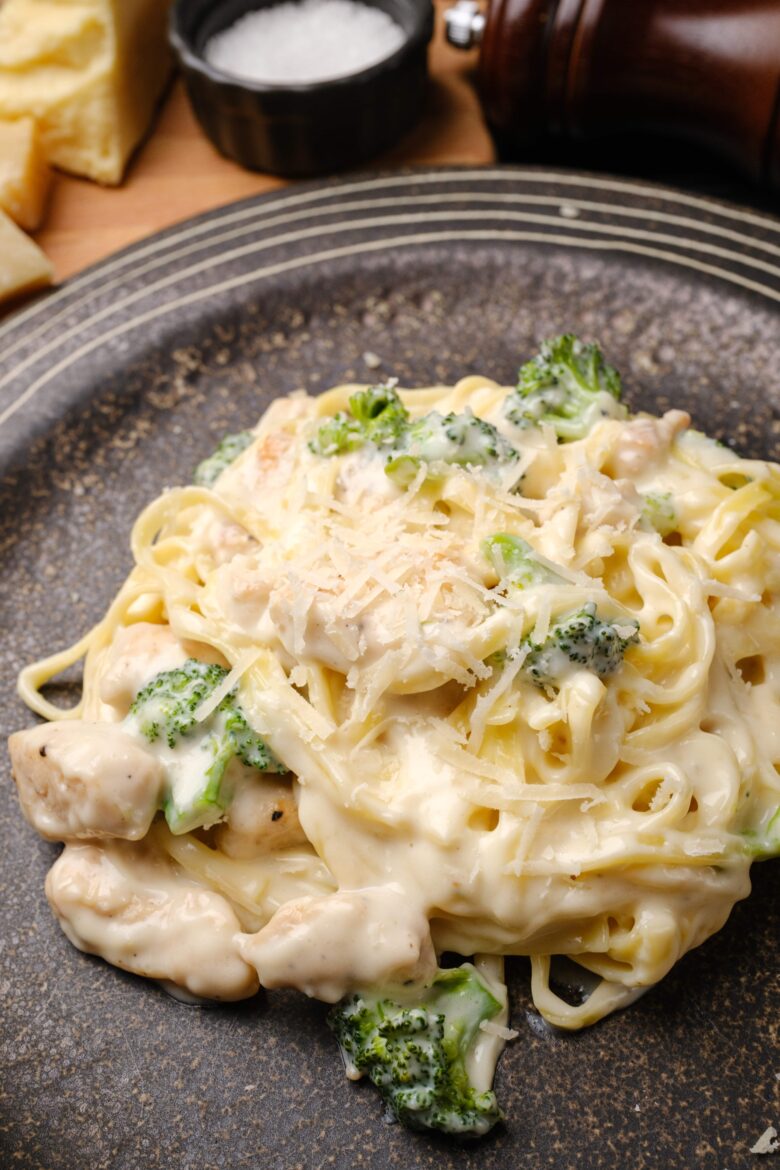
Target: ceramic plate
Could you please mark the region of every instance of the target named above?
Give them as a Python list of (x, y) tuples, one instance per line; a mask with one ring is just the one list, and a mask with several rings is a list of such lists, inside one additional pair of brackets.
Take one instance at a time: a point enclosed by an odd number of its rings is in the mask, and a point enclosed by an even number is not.
[[(749, 455), (780, 458), (780, 224), (766, 217), (666, 189), (569, 173), (498, 169), (421, 171), (295, 187), (190, 220), (101, 263), (0, 325), (0, 547), (3, 551), (0, 597), (0, 726), (7, 732), (33, 722), (12, 691), (18, 665), (73, 640), (100, 616), (129, 567), (128, 536), (133, 518), (164, 486), (185, 481), (222, 434), (251, 425), (272, 397), (303, 387), (314, 393), (340, 381), (396, 376), (409, 386), (452, 380), (472, 370), (509, 382), (539, 338), (568, 329), (598, 340), (623, 374), (631, 408), (688, 408), (697, 425)], [(635, 1006), (576, 1036), (553, 1035), (531, 1011), (528, 970), (520, 959), (510, 966), (513, 1023), (520, 1034), (501, 1059), (496, 1088), (509, 1120), (478, 1146), (462, 1148), (386, 1125), (374, 1091), (346, 1080), (320, 1004), (280, 993), (228, 1008), (184, 1007), (155, 987), (73, 950), (51, 917), (42, 887), (55, 852), (22, 821), (4, 757), (0, 790), (1, 1164), (21, 1170), (295, 1169), (598, 1167), (731, 1170), (756, 1164), (748, 1149), (770, 1123), (779, 1127), (780, 865), (756, 866), (753, 896), (735, 910), (724, 931), (687, 957)]]

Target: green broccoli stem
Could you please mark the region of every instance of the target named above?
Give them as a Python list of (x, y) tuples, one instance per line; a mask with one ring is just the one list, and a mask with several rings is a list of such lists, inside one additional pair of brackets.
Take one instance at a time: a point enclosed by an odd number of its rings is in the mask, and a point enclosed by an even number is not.
[(503, 533), (499, 533), (486, 538), (481, 545), (483, 554), (493, 567), (500, 581), (514, 587), (523, 589), (543, 584), (563, 584), (566, 579), (540, 560), (532, 546), (521, 537)]

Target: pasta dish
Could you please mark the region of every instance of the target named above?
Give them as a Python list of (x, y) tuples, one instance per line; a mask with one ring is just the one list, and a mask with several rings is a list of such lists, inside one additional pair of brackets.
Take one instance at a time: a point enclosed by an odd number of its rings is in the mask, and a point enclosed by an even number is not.
[[(51, 907), (72, 943), (185, 996), (235, 1001), (265, 988), (293, 988), (334, 1005), (329, 1018), (351, 1076), (368, 1075), (393, 1115), (410, 1125), (466, 1135), (485, 1133), (502, 1114), (491, 1090), (496, 1060), (510, 1037), (503, 956), (529, 956), (534, 1004), (550, 1025), (577, 1030), (632, 1002), (724, 924), (734, 904), (748, 894), (750, 863), (780, 850), (780, 467), (740, 456), (693, 429), (685, 411), (630, 415), (620, 400), (620, 377), (597, 348), (566, 335), (544, 343), (511, 388), (471, 375), (451, 387), (341, 386), (313, 398), (302, 392), (274, 401), (253, 430), (226, 438), (188, 486), (169, 488), (140, 515), (132, 534), (133, 568), (103, 620), (75, 645), (21, 671), (20, 694), (48, 722), (10, 737), (11, 758), (24, 814), (45, 838), (66, 843), (46, 880)], [(83, 694), (78, 706), (65, 712), (43, 697), (44, 684), (83, 657)]]

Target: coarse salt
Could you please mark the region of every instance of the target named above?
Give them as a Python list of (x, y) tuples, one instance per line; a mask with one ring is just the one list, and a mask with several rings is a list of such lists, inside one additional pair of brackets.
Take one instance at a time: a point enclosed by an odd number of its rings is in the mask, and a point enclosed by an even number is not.
[(405, 41), (401, 27), (384, 10), (351, 0), (301, 0), (297, 2), (286, 2), (248, 13), (209, 40), (205, 48), (205, 61), (224, 72), (261, 83), (278, 85), (305, 84), (328, 80), (357, 73), (391, 56)]

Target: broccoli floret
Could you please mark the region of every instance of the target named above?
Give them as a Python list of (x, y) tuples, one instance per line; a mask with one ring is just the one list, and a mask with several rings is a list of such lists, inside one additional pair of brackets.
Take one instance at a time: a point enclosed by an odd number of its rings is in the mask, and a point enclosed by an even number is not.
[(521, 589), (547, 583), (562, 583), (565, 579), (541, 562), (534, 550), (523, 538), (506, 534), (495, 534), (482, 542), (482, 551), (486, 558), (492, 565), (501, 581)]
[(349, 398), (349, 412), (341, 411), (320, 426), (309, 447), (314, 454), (327, 457), (354, 451), (369, 443), (386, 455), (385, 472), (400, 486), (405, 487), (414, 478), (422, 464), (438, 462), (461, 466), (482, 466), (515, 462), (520, 456), (489, 422), (475, 416), (469, 408), (461, 414), (450, 413), (444, 416), (433, 410), (417, 421), (410, 421), (408, 412), (393, 387), (385, 385), (358, 392)]
[(226, 808), (230, 798), (222, 783), (226, 767), (237, 756), (245, 765), (263, 771), (282, 772), (286, 770), (248, 723), (234, 691), (229, 692), (205, 720), (196, 721), (197, 710), (229, 673), (224, 667), (190, 658), (179, 668), (160, 673), (137, 693), (127, 720), (153, 744), (162, 743), (173, 753), (167, 760), (168, 790), (164, 803), (165, 816), (172, 832), (181, 833), (215, 822)]
[(563, 678), (574, 668), (586, 668), (604, 679), (620, 669), (626, 649), (638, 641), (638, 623), (632, 620), (606, 621), (597, 616), (595, 603), (588, 603), (581, 609), (552, 626), (545, 641), (537, 644), (528, 636), (522, 644), (527, 651), (522, 667), (523, 671), (532, 682), (542, 688), (558, 688)]
[(641, 516), (643, 522), (664, 537), (669, 535), (677, 529), (678, 520), (672, 497), (670, 492), (652, 492), (645, 495)]
[(555, 429), (559, 441), (571, 441), (582, 438), (601, 417), (625, 417), (625, 410), (620, 406), (621, 380), (617, 370), (606, 363), (598, 346), (584, 343), (570, 333), (543, 342), (539, 353), (520, 368), (517, 388), (507, 397), (505, 411), (510, 421), (523, 428), (548, 423)]
[(370, 442), (379, 447), (392, 446), (401, 437), (408, 423), (408, 414), (397, 393), (391, 385), (379, 385), (353, 394), (349, 399), (349, 412), (341, 411), (321, 425), (309, 445), (310, 450), (317, 455), (328, 457), (356, 450)]
[(394, 388), (388, 385), (381, 385), (357, 392), (350, 397), (349, 404), (352, 415), (364, 429), (367, 439), (378, 446), (388, 446), (397, 442), (404, 432), (408, 424), (409, 415)]
[(189, 733), (196, 726), (195, 713), (202, 702), (207, 698), (226, 675), (226, 669), (216, 664), (208, 664), (195, 659), (188, 659), (182, 667), (158, 674), (138, 692), (131, 706), (131, 714), (135, 716), (138, 727), (150, 742), (155, 743), (162, 735), (170, 748), (174, 748), (180, 737)]
[(443, 416), (435, 410), (407, 426), (399, 452), (389, 458), (385, 468), (386, 474), (403, 486), (412, 480), (422, 464), (439, 462), (456, 466), (484, 466), (508, 464), (518, 461), (518, 453), (489, 422), (474, 415), (469, 407), (461, 414), (449, 413)]
[(222, 473), (254, 440), (254, 434), (250, 431), (243, 431), (238, 433), (225, 435), (213, 453), (199, 464), (195, 471), (193, 478), (194, 485), (210, 488)]
[(502, 1008), (471, 964), (465, 964), (456, 969), (440, 970), (432, 984), (413, 1005), (374, 995), (352, 995), (333, 1008), (328, 1019), (344, 1054), (346, 1062), (367, 1075), (378, 1088), (390, 1114), (412, 1129), (432, 1129), (459, 1136), (479, 1136), (489, 1131), (502, 1115), (492, 1091), (478, 1092), (470, 1081), (465, 1063), (479, 1033), (480, 1024), (496, 1015)]
[(352, 415), (344, 411), (340, 411), (320, 426), (315, 436), (309, 443), (309, 448), (314, 454), (325, 457), (329, 457), (357, 450), (365, 444), (366, 438), (363, 428)]

